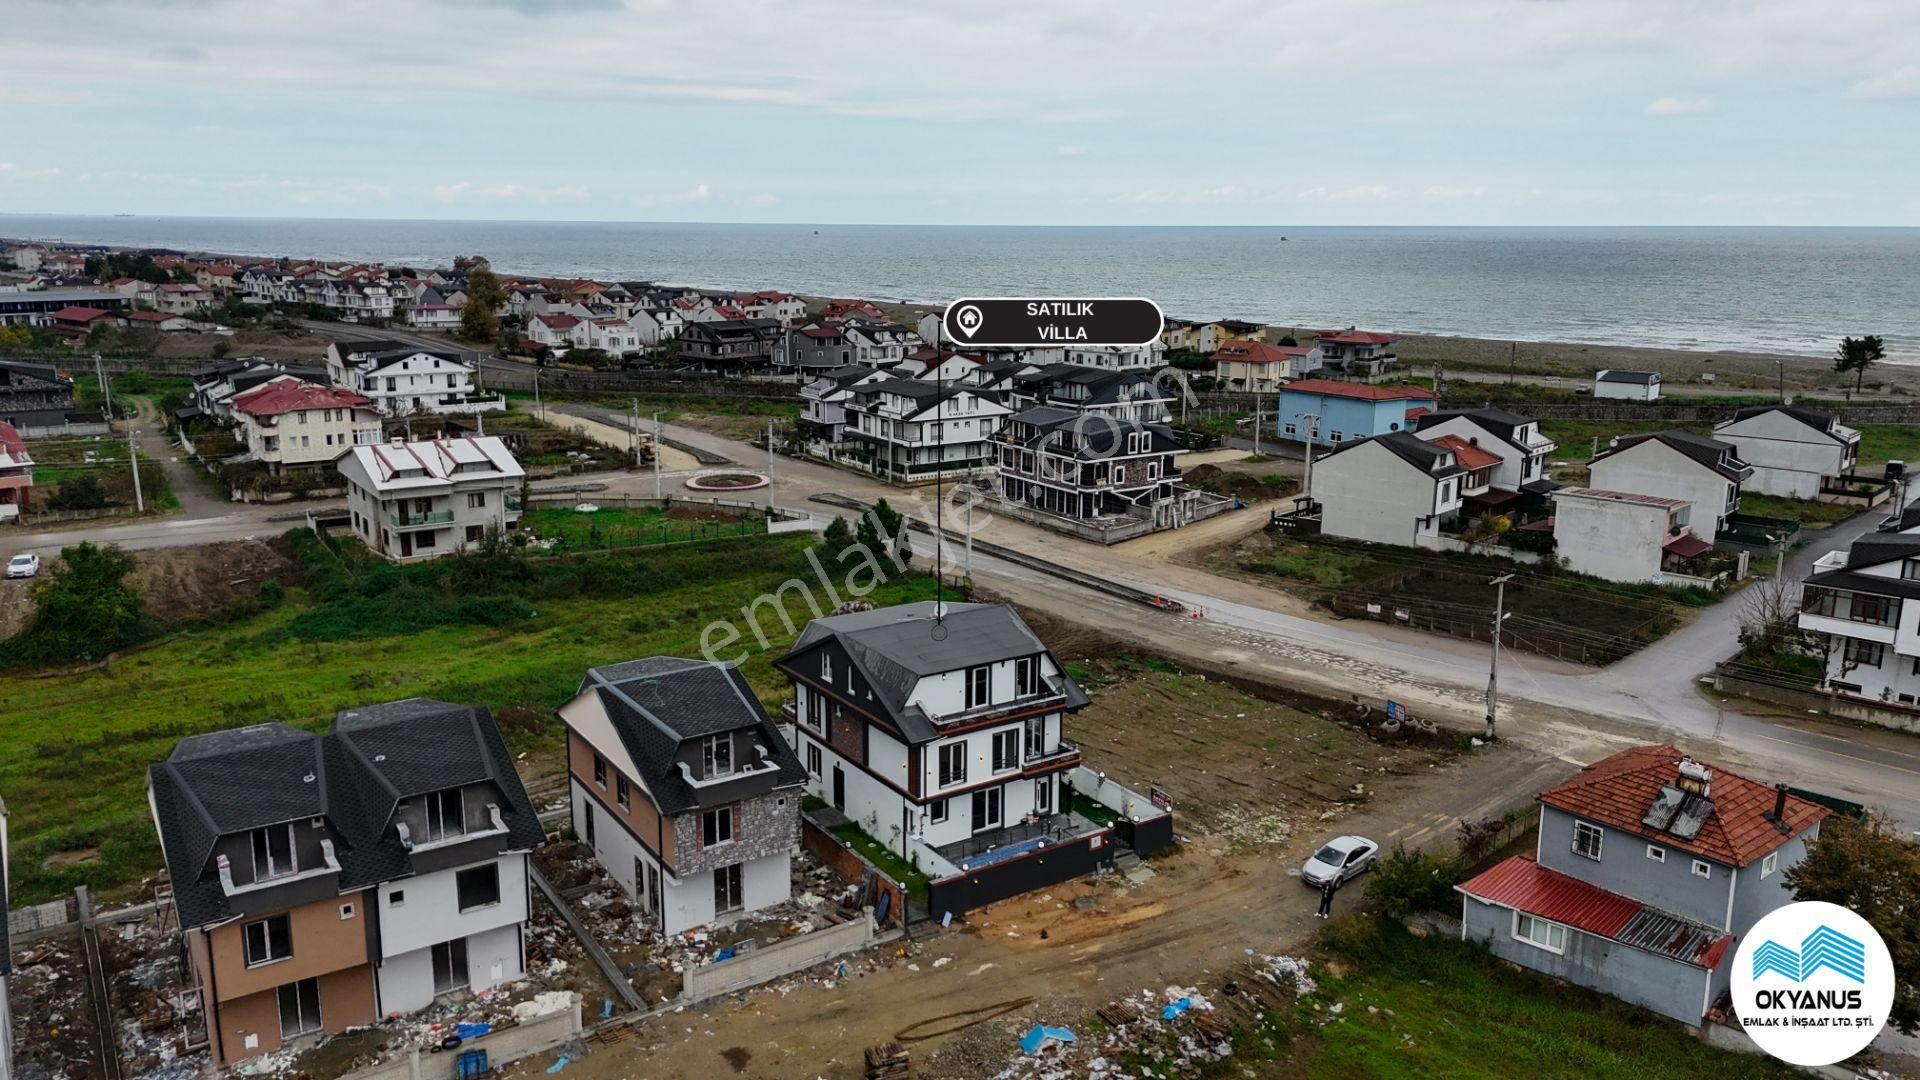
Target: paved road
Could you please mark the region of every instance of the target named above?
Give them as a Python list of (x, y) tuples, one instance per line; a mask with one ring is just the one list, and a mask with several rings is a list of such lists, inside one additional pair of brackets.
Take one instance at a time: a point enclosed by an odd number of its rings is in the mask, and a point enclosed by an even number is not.
[[(1484, 645), (1364, 621), (1338, 622), (1309, 614), (1291, 597), (1170, 562), (1090, 547), (1016, 522), (978, 517), (975, 525), (983, 538), (1176, 599), (1205, 614), (1201, 620), (1185, 619), (1095, 594), (1029, 569), (973, 554), (974, 575), (982, 584), (1034, 606), (1185, 657), (1257, 671), (1261, 676), (1340, 696), (1357, 694), (1376, 703), (1389, 696), (1469, 728), (1482, 713), (1488, 651)], [(1807, 718), (1729, 711), (1697, 685), (1697, 678), (1735, 647), (1738, 599), (1702, 611), (1694, 623), (1618, 665), (1598, 671), (1524, 653), (1502, 654), (1503, 734), (1568, 760), (1589, 760), (1631, 740), (1679, 737), (1704, 753), (1758, 772), (1881, 807), (1909, 826), (1920, 826), (1920, 744), (1905, 736)], [(0, 553), (49, 548), (84, 538), (138, 549), (274, 535), (290, 525), (269, 520), (289, 508), (251, 507), (203, 518), (176, 518), (0, 539)], [(779, 505), (819, 513), (809, 496), (831, 491), (926, 511), (932, 491), (904, 491), (815, 463), (779, 459), (769, 497)], [(749, 463), (764, 462), (764, 452), (703, 431), (667, 424), (667, 436)], [(1788, 568), (1801, 573), (1812, 558), (1874, 525), (1883, 514), (1875, 512), (1810, 541)], [(609, 485), (609, 494), (652, 495), (653, 476), (643, 472), (592, 477)], [(956, 521), (947, 558), (961, 559)], [(915, 548), (930, 557), (933, 539), (916, 535)]]

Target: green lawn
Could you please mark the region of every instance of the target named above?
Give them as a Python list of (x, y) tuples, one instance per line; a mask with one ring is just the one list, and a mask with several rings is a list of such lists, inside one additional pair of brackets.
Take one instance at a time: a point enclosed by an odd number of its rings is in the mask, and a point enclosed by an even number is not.
[(1797, 520), (1805, 529), (1819, 529), (1844, 521), (1860, 511), (1857, 507), (1811, 500), (1768, 495), (1752, 492), (1743, 492), (1740, 497), (1740, 513), (1749, 515)]
[(907, 889), (912, 896), (923, 903), (927, 900), (929, 877), (861, 829), (857, 823), (849, 821), (833, 827), (833, 834)]
[(1670, 421), (1608, 421), (1544, 419), (1539, 422), (1542, 434), (1556, 442), (1557, 448), (1552, 456), (1555, 461), (1588, 461), (1593, 453), (1597, 437), (1599, 450), (1605, 451), (1610, 439), (1616, 436), (1663, 431), (1679, 428), (1708, 434), (1712, 425), (1675, 423)]
[(1901, 460), (1911, 464), (1920, 463), (1920, 426), (1884, 424), (1858, 426), (1862, 436), (1859, 454), (1860, 462), (1880, 463), (1889, 460)]
[[(591, 595), (529, 602), (534, 615), (499, 626), (436, 625), (406, 633), (317, 640), (289, 631), (297, 619), (322, 615), (304, 589), (290, 589), (284, 606), (236, 622), (182, 632), (115, 662), (110, 670), (74, 676), (11, 676), (0, 709), (0, 786), (10, 811), (14, 897), (19, 903), (46, 900), (85, 882), (112, 897), (160, 869), (159, 853), (144, 801), (144, 770), (187, 734), (276, 719), (319, 730), (342, 708), (418, 695), (492, 706), (515, 750), (555, 746), (559, 729), (551, 711), (573, 694), (586, 667), (656, 654), (698, 655), (703, 627), (724, 618), (740, 626), (745, 636), (729, 653), (754, 645), (740, 608), (791, 578), (813, 581), (804, 556), (809, 537), (777, 536), (725, 542), (724, 570), (692, 573), (636, 595)], [(742, 668), (764, 700), (777, 704), (786, 692), (770, 663), (793, 637), (771, 611), (760, 619), (771, 649), (749, 656)], [(868, 597), (882, 604), (926, 597), (931, 583), (916, 577), (886, 583)], [(790, 589), (786, 607), (797, 628), (811, 615)]]
[(758, 516), (742, 516), (711, 520), (675, 520), (659, 508), (625, 509), (618, 507), (603, 507), (588, 514), (569, 509), (544, 509), (527, 511), (521, 518), (521, 527), (542, 538), (562, 538), (570, 549), (626, 547), (722, 537), (758, 535), (766, 532), (765, 520)]
[[(1336, 923), (1321, 935), (1322, 960), (1313, 970), (1319, 987), (1279, 1021), (1284, 1032), (1316, 1047), (1294, 1046), (1306, 1060), (1301, 1075), (1311, 1078), (1490, 1077), (1672, 1077), (1733, 1076), (1766, 1078), (1798, 1076), (1793, 1068), (1763, 1056), (1734, 1054), (1707, 1046), (1678, 1025), (1603, 995), (1510, 967), (1471, 944), (1448, 938), (1414, 938), (1396, 923), (1360, 917)], [(1329, 1014), (1334, 1002), (1342, 1005), (1339, 1015)]]

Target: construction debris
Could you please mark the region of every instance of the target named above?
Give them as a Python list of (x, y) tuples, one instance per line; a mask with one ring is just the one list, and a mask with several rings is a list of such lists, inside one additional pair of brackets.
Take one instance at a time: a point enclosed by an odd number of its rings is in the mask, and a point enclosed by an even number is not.
[(907, 1048), (899, 1042), (890, 1042), (869, 1048), (865, 1052), (866, 1080), (904, 1080), (911, 1075), (911, 1056)]

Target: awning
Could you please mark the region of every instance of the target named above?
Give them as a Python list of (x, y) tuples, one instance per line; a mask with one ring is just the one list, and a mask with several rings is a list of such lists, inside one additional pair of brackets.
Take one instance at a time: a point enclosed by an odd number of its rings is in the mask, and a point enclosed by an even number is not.
[(1499, 507), (1518, 501), (1521, 497), (1519, 492), (1505, 489), (1491, 488), (1485, 492), (1467, 496), (1465, 501), (1491, 507)]
[(31, 488), (32, 482), (30, 476), (23, 474), (14, 474), (12, 475), (0, 475), (0, 490), (23, 489)]
[(1553, 533), (1555, 519), (1550, 517), (1530, 521), (1518, 527), (1522, 530), (1549, 534)]
[(183, 420), (195, 419), (205, 414), (201, 407), (189, 405), (175, 411), (176, 418)]
[(1529, 494), (1547, 494), (1558, 490), (1563, 486), (1554, 481), (1543, 477), (1522, 485), (1520, 490)]
[(1515, 855), (1456, 887), (1459, 891), (1482, 902), (1499, 905), (1708, 970), (1716, 969), (1728, 954), (1733, 937), (1715, 928), (1644, 906), (1640, 902), (1537, 864), (1531, 853)]
[(1663, 546), (1663, 550), (1682, 559), (1691, 559), (1712, 550), (1712, 544), (1692, 534), (1685, 534), (1671, 538)]

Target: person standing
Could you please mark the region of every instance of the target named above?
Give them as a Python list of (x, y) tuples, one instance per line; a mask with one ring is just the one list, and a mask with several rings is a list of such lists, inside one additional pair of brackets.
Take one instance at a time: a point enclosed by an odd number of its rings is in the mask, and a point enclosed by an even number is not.
[(1321, 887), (1319, 908), (1316, 913), (1317, 917), (1324, 919), (1329, 919), (1335, 895), (1339, 885), (1338, 875), (1328, 877)]

